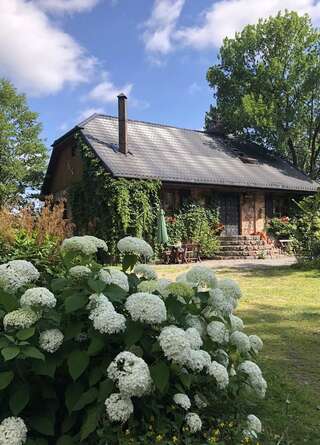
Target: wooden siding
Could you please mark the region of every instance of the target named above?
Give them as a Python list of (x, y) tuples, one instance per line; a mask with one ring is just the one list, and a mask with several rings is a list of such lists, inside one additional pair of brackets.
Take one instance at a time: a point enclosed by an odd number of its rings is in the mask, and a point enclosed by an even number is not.
[(66, 146), (61, 146), (57, 159), (56, 164), (53, 175), (51, 179), (51, 183), (50, 192), (54, 195), (62, 191), (66, 190), (73, 184), (81, 180), (82, 175), (83, 171), (83, 162), (79, 153), (75, 146), (71, 145)]

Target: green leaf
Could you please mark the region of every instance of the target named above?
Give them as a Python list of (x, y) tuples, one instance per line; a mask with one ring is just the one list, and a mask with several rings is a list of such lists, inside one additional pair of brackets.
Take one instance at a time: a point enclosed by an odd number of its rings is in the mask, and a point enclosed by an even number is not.
[(167, 387), (169, 382), (170, 373), (170, 369), (169, 368), (166, 364), (165, 362), (161, 361), (151, 367), (150, 370), (151, 376), (154, 382), (156, 387), (163, 393)]
[(190, 388), (192, 381), (192, 376), (189, 374), (180, 374), (179, 377), (180, 381), (181, 381), (185, 388), (190, 389)]
[(68, 366), (69, 372), (73, 380), (77, 380), (83, 373), (85, 371), (89, 364), (89, 357), (87, 353), (83, 351), (77, 350), (76, 350), (72, 352), (71, 353), (68, 358)]
[(129, 269), (133, 269), (138, 260), (138, 258), (136, 255), (132, 255), (126, 254), (123, 259), (122, 264), (123, 271), (125, 272)]
[(102, 351), (105, 346), (106, 346), (107, 342), (106, 338), (101, 335), (95, 335), (92, 339), (89, 346), (88, 350), (88, 354), (91, 355), (96, 355)]
[(64, 303), (66, 313), (71, 313), (76, 311), (86, 306), (88, 299), (86, 295), (80, 294), (74, 294), (68, 297), (67, 297)]
[(122, 303), (127, 297), (128, 293), (120, 287), (114, 284), (111, 284), (107, 286), (104, 292), (107, 295), (111, 302), (116, 303)]
[(0, 292), (0, 306), (2, 306), (4, 308), (6, 312), (10, 312), (18, 308), (19, 307), (17, 298), (13, 295), (10, 295), (3, 292)]
[(61, 427), (61, 431), (62, 433), (66, 433), (71, 430), (72, 426), (73, 427), (77, 420), (77, 415), (73, 414), (65, 417), (62, 423)]
[(22, 351), (23, 353), (26, 357), (44, 361), (45, 359), (45, 355), (37, 348), (33, 346), (26, 346)]
[(30, 397), (30, 392), (29, 385), (25, 384), (25, 385), (18, 386), (16, 390), (12, 393), (11, 394), (9, 401), (9, 406), (13, 415), (17, 416), (27, 405), (29, 403)]
[(34, 362), (32, 369), (39, 375), (48, 376), (52, 378), (54, 378), (54, 377), (58, 363), (56, 358), (50, 358), (52, 357), (48, 358), (44, 361), (38, 361)]
[(8, 346), (10, 347), (6, 347), (1, 350), (1, 353), (5, 361), (8, 361), (14, 359), (20, 352), (20, 348), (16, 346)]
[(100, 366), (101, 367), (96, 367), (91, 370), (89, 377), (89, 385), (92, 386), (96, 384), (101, 379), (104, 372), (104, 368)]
[(89, 288), (90, 287), (94, 292), (99, 293), (103, 292), (106, 286), (106, 283), (100, 280), (90, 279), (88, 281)]
[(49, 436), (53, 436), (54, 434), (55, 417), (52, 415), (49, 416), (38, 416), (30, 417), (32, 418), (28, 420), (32, 428), (38, 432), (44, 435)]
[(10, 343), (10, 342), (7, 338), (3, 337), (1, 337), (0, 340), (0, 349), (1, 349), (8, 346)]
[(75, 443), (72, 437), (70, 436), (65, 435), (61, 437), (58, 440), (56, 445), (74, 445)]
[(109, 379), (106, 379), (100, 383), (99, 388), (98, 402), (104, 402), (108, 396), (112, 393), (114, 387), (114, 383)]
[(70, 414), (72, 412), (73, 408), (79, 399), (80, 395), (83, 391), (83, 385), (78, 382), (69, 385), (68, 386), (65, 393), (65, 403), (67, 408)]
[(83, 325), (84, 324), (80, 321), (75, 321), (71, 323), (73, 324), (69, 324), (66, 329), (65, 334), (64, 340), (67, 341), (77, 336), (81, 333)]
[(34, 335), (35, 331), (35, 327), (33, 327), (29, 328), (23, 329), (17, 332), (16, 336), (19, 340), (23, 341), (28, 339)]
[(0, 375), (0, 390), (2, 390), (8, 387), (12, 381), (14, 377), (14, 373), (11, 371), (7, 371), (9, 372), (1, 372)]
[(69, 286), (69, 281), (65, 278), (56, 278), (58, 279), (53, 279), (51, 282), (51, 287), (54, 293), (55, 292), (60, 291), (64, 289)]
[(136, 343), (142, 338), (144, 330), (143, 325), (139, 323), (131, 321), (132, 320), (127, 320), (126, 324), (125, 339), (125, 343), (127, 347), (129, 347)]
[(80, 398), (74, 406), (72, 410), (74, 411), (78, 411), (82, 409), (89, 404), (90, 404), (97, 399), (98, 393), (97, 389), (95, 388), (90, 388), (90, 389), (82, 394)]
[(88, 408), (86, 413), (86, 417), (81, 429), (80, 433), (81, 441), (84, 441), (90, 434), (96, 430), (101, 412), (101, 408), (97, 406), (93, 406), (93, 407)]

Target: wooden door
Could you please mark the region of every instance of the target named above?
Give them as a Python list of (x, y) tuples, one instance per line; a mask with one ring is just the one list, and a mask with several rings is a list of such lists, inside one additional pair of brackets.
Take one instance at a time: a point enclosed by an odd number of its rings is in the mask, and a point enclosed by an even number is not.
[(224, 229), (221, 235), (224, 236), (234, 236), (239, 235), (240, 227), (240, 210), (239, 212), (240, 204), (240, 198), (239, 194), (235, 193), (219, 193), (217, 196), (217, 204), (219, 211), (220, 223), (224, 225)]

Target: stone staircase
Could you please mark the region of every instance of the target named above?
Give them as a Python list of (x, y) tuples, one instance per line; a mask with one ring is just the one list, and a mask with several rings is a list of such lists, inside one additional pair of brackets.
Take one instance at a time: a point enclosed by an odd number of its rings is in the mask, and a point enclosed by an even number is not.
[(223, 260), (230, 259), (246, 259), (250, 260), (252, 259), (277, 258), (282, 256), (280, 249), (276, 248), (273, 244), (269, 244), (258, 236), (252, 235), (240, 235), (236, 236), (219, 236), (220, 244), (220, 250), (214, 258)]

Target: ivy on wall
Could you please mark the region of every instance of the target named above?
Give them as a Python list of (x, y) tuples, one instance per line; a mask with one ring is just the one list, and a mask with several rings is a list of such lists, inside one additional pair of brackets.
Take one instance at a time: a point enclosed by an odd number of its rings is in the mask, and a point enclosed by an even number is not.
[(76, 225), (79, 234), (92, 234), (107, 241), (111, 255), (115, 255), (117, 241), (126, 235), (141, 237), (150, 242), (153, 240), (156, 228), (157, 209), (160, 204), (159, 194), (161, 183), (155, 180), (142, 180), (119, 178), (114, 178), (106, 171), (101, 162), (83, 140), (81, 136), (76, 135), (77, 147), (83, 159), (83, 176), (80, 182), (72, 186), (69, 192), (69, 202), (73, 220)]

